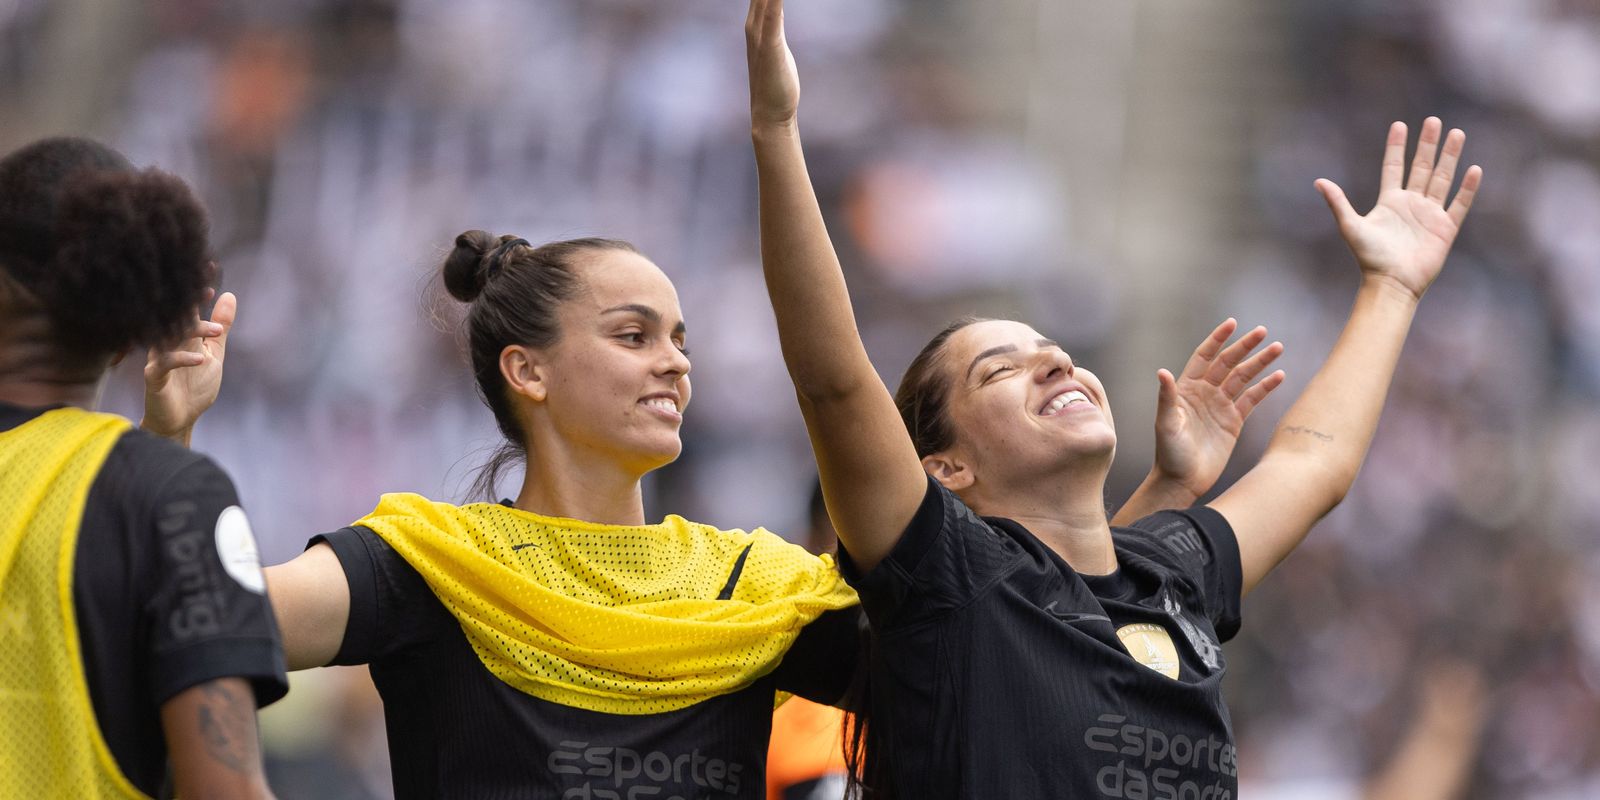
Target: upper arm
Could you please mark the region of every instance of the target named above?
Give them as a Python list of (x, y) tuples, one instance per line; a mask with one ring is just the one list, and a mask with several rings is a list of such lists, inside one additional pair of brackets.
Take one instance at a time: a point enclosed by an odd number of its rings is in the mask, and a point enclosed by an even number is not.
[(1224, 516), (1233, 529), (1238, 543), (1243, 579), (1243, 592), (1247, 594), (1302, 541), (1309, 531), (1339, 500), (1328, 496), (1329, 486), (1338, 485), (1338, 480), (1326, 472), (1316, 459), (1293, 453), (1275, 454), (1269, 451), (1257, 465), (1209, 505)]
[(168, 699), (161, 707), (162, 724), (170, 755), (177, 795), (185, 800), (204, 800), (208, 798), (271, 798), (263, 773), (253, 694), (248, 684), (243, 678), (220, 678), (191, 687)]
[(328, 665), (338, 653), (348, 625), (351, 600), (349, 584), (342, 566), (332, 547), (326, 542), (319, 542), (289, 562), (265, 569), (272, 606), (280, 628), (289, 668), (293, 670)]
[(869, 571), (891, 552), (925, 497), (928, 478), (892, 399), (875, 374), (853, 390), (835, 397), (814, 400), (801, 396), (800, 403), (813, 446), (827, 510), (842, 543), (860, 570)]

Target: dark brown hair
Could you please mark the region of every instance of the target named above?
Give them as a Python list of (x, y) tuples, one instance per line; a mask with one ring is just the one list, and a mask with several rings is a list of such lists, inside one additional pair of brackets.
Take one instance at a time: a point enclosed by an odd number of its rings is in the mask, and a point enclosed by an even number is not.
[(954, 320), (931, 339), (911, 362), (903, 376), (895, 395), (895, 403), (920, 458), (945, 450), (954, 443), (954, 431), (948, 418), (947, 407), (951, 381), (944, 367), (945, 345), (953, 334), (970, 325), (989, 320), (983, 317), (968, 315)]
[(34, 303), (50, 317), (52, 338), (70, 361), (100, 359), (131, 346), (171, 343), (183, 337), (212, 277), (208, 253), (208, 224), (201, 206), (181, 179), (157, 170), (136, 171), (123, 155), (95, 141), (76, 138), (49, 138), (25, 146), (0, 160), (0, 269), (21, 293), (8, 292), (8, 303)]
[[(863, 626), (857, 666), (843, 704), (847, 710), (843, 731), (844, 755), (847, 771), (846, 798), (866, 798), (872, 800), (892, 800), (895, 794), (891, 779), (892, 734), (884, 725), (872, 723), (872, 698), (870, 674), (878, 653), (871, 631)], [(953, 444), (955, 436), (947, 411), (951, 380), (945, 365), (945, 351), (948, 340), (960, 329), (988, 319), (969, 315), (952, 321), (926, 344), (909, 365), (895, 394), (895, 402), (920, 458), (945, 450)]]
[(585, 253), (609, 250), (639, 252), (631, 243), (614, 239), (582, 238), (555, 242), (536, 247), (510, 234), (496, 237), (480, 229), (461, 233), (442, 266), (443, 281), (451, 296), (469, 305), (466, 322), (469, 353), (479, 394), (492, 413), (506, 441), (480, 471), (473, 485), (473, 495), (491, 499), (500, 476), (508, 466), (526, 458), (525, 434), (517, 420), (499, 364), (500, 354), (509, 345), (522, 345), (543, 348), (555, 344), (561, 335), (556, 317), (556, 307), (578, 293), (582, 286), (575, 270), (575, 258)]

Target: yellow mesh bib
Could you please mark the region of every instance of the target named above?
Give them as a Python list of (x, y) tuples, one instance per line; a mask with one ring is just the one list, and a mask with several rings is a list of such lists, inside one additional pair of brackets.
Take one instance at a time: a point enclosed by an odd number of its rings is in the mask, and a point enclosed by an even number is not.
[(144, 798), (122, 774), (99, 732), (82, 666), (72, 591), (74, 556), (80, 520), (88, 491), (106, 457), (129, 423), (120, 417), (74, 409), (54, 410), (0, 435), (0, 643), (0, 794), (2, 798)]
[[(459, 622), (484, 666), (503, 681), (535, 698), (609, 714), (649, 714), (675, 710), (741, 689), (775, 668), (802, 628), (823, 612), (852, 606), (858, 601), (827, 557), (817, 557), (767, 531), (725, 531), (672, 516), (657, 525), (618, 526), (547, 517), (493, 504), (451, 505), (408, 494), (389, 494), (372, 514), (356, 523), (374, 530), (413, 566)], [(739, 576), (726, 599), (720, 599), (737, 565)]]

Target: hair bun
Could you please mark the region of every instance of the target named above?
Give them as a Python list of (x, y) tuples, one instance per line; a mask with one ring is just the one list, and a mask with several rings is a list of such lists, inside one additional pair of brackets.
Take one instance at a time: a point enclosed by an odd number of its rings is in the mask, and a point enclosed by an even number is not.
[(442, 267), (443, 278), (446, 288), (452, 296), (461, 301), (469, 303), (475, 300), (481, 293), (488, 280), (490, 269), (488, 256), (492, 254), (498, 243), (497, 238), (482, 230), (469, 230), (455, 237), (454, 248), (446, 258)]

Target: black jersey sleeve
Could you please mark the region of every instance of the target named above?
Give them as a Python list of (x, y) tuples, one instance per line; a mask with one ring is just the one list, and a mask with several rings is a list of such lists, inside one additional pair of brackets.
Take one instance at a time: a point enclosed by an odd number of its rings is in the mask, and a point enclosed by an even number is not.
[(960, 608), (993, 584), (1024, 557), (1017, 543), (1000, 533), (929, 476), (926, 497), (889, 555), (870, 571), (862, 573), (840, 542), (840, 572), (860, 595), (865, 613), (880, 632), (911, 625)]
[(258, 705), (266, 705), (287, 693), (286, 664), (273, 614), (267, 596), (257, 548), (232, 482), (222, 470), (205, 457), (195, 455), (160, 486), (154, 498), (149, 540), (159, 543), (142, 612), (150, 637), (148, 674), (151, 694), (158, 704), (191, 687), (220, 677), (243, 677), (253, 685)]
[(1180, 574), (1198, 593), (1198, 597), (1220, 640), (1226, 642), (1238, 632), (1241, 622), (1242, 567), (1236, 538), (1230, 525), (1220, 513), (1206, 506), (1198, 506), (1187, 509), (1162, 511), (1139, 520), (1127, 529), (1117, 529), (1118, 536), (1124, 544), (1161, 565)]
[(860, 606), (851, 607), (823, 613), (804, 628), (775, 671), (777, 688), (823, 704), (836, 705), (844, 699), (858, 665), (863, 619)]
[(340, 665), (365, 664), (377, 662), (434, 639), (443, 626), (456, 625), (455, 621), (415, 569), (381, 537), (367, 527), (354, 526), (314, 537), (307, 546), (325, 542), (332, 547), (344, 571), (350, 589), (350, 611), (345, 633), (339, 650), (331, 664)]

